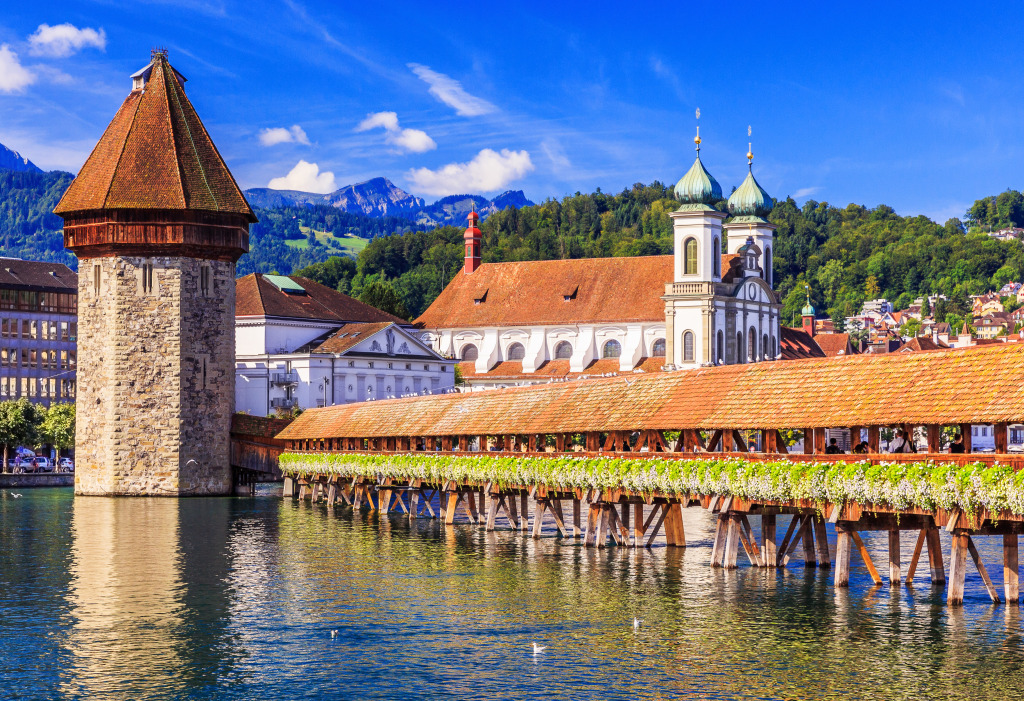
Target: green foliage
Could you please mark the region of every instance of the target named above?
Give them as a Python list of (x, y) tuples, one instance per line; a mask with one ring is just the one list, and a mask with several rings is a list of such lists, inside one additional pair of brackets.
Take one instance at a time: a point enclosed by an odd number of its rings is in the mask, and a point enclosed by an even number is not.
[(0, 442), (3, 446), (3, 470), (7, 470), (8, 453), (10, 449), (20, 446), (35, 445), (39, 439), (39, 427), (42, 420), (44, 410), (25, 398), (15, 400), (8, 400), (0, 402)]
[(46, 410), (39, 427), (39, 434), (43, 442), (53, 445), (58, 453), (62, 450), (70, 449), (74, 445), (75, 439), (76, 406), (74, 402), (54, 403)]
[(362, 289), (359, 298), (362, 302), (395, 316), (405, 319), (409, 319), (409, 314), (400, 297), (390, 282), (379, 280), (373, 280)]
[(683, 459), (555, 456), (550, 458), (494, 454), (476, 456), (423, 454), (406, 455), (325, 453), (282, 453), (279, 463), (284, 474), (336, 474), (348, 477), (366, 475), (403, 479), (420, 478), (432, 481), (491, 482), (499, 486), (541, 484), (563, 488), (625, 489), (638, 493), (733, 495), (747, 499), (788, 501), (808, 498), (819, 504), (853, 502), (886, 505), (895, 509), (957, 507), (972, 515), (985, 507), (994, 513), (1005, 511), (1024, 515), (1024, 474), (1004, 465), (936, 463), (928, 462), (909, 463), (750, 461), (744, 459), (705, 457)]

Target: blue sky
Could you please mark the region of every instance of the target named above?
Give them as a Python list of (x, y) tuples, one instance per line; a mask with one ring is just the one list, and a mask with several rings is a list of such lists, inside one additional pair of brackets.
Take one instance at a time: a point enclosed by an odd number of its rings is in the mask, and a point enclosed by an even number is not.
[(78, 169), (130, 88), (129, 74), (147, 63), (150, 47), (167, 46), (172, 64), (189, 79), (186, 90), (242, 187), (295, 185), (323, 191), (380, 175), (429, 201), (453, 192), (491, 193), (522, 188), (533, 201), (598, 188), (614, 193), (636, 182), (675, 182), (693, 163), (694, 110), (701, 108), (702, 160), (728, 193), (744, 176), (748, 125), (752, 125), (755, 175), (772, 196), (820, 199), (838, 205), (887, 203), (904, 214), (923, 213), (941, 221), (961, 214), (974, 199), (1012, 187), (1019, 190), (1024, 127), (1021, 73), (1024, 48), (1015, 38), (1024, 26), (1024, 3), (968, 8), (961, 3), (871, 4), (672, 3), (671, 7), (604, 3), (461, 4), (236, 0), (23, 2), (0, 0), (0, 141), (46, 168)]

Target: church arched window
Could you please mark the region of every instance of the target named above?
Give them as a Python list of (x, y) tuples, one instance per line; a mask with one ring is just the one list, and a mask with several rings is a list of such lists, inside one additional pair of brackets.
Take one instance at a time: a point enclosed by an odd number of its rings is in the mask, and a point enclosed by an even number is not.
[(762, 352), (761, 359), (764, 360), (768, 358), (770, 354), (769, 343), (769, 338), (767, 334), (764, 334), (762, 340)]
[(756, 362), (757, 358), (758, 341), (756, 329), (750, 327), (748, 334), (748, 362)]
[(711, 253), (714, 276), (720, 278), (721, 276), (721, 248), (718, 237), (714, 237)]
[(695, 238), (688, 238), (684, 244), (684, 274), (690, 275), (698, 273), (698, 246)]
[(666, 340), (660, 338), (655, 340), (652, 346), (651, 357), (666, 357)]
[(683, 358), (684, 362), (694, 362), (694, 335), (690, 330), (683, 333)]
[(744, 363), (744, 356), (743, 335), (742, 331), (737, 331), (736, 342), (736, 363)]
[(771, 286), (773, 277), (772, 256), (771, 248), (766, 245), (764, 255), (764, 278), (770, 287)]
[(568, 341), (561, 341), (555, 346), (554, 355), (555, 359), (571, 359), (573, 351), (572, 346)]
[(618, 358), (621, 354), (621, 346), (619, 342), (615, 340), (609, 340), (603, 345), (602, 356), (604, 358)]
[(776, 358), (780, 358), (781, 352), (776, 338), (773, 334), (771, 341), (771, 346), (773, 353)]
[(724, 336), (723, 331), (719, 330), (717, 334), (716, 355), (717, 361), (720, 365), (724, 360)]
[(507, 348), (507, 360), (523, 360), (525, 357), (525, 347), (520, 343), (513, 343)]
[(461, 361), (476, 361), (478, 358), (478, 348), (473, 344), (467, 344), (461, 348)]

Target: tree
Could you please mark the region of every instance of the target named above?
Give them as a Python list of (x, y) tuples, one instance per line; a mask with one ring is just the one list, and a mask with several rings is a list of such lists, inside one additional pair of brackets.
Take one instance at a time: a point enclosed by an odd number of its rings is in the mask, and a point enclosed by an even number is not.
[(38, 428), (41, 418), (41, 411), (25, 397), (17, 400), (9, 400), (0, 402), (0, 442), (3, 446), (3, 470), (7, 471), (8, 461), (9, 448), (27, 445), (35, 445), (38, 439)]
[(359, 297), (361, 301), (380, 310), (403, 319), (409, 319), (409, 313), (395, 289), (389, 281), (373, 280), (364, 286)]
[(934, 318), (937, 323), (942, 323), (947, 321), (948, 307), (947, 301), (941, 297), (936, 300), (934, 312)]
[(932, 311), (930, 302), (929, 297), (925, 294), (921, 308), (921, 312), (922, 318), (926, 318), (932, 315)]
[(45, 412), (39, 430), (42, 440), (54, 446), (57, 460), (61, 458), (61, 450), (69, 449), (74, 445), (75, 439), (76, 405), (70, 402), (52, 404)]
[(881, 292), (876, 275), (869, 275), (865, 282), (865, 295), (868, 300), (873, 300), (878, 298)]

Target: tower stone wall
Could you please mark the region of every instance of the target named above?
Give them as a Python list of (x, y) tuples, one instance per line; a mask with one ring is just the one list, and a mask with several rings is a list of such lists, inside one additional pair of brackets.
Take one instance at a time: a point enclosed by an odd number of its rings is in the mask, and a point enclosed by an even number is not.
[[(234, 400), (234, 263), (177, 256), (153, 257), (113, 256), (80, 260), (79, 347), (81, 378), (76, 443), (76, 492), (80, 494), (115, 494), (182, 495), (223, 494), (231, 491), (228, 436)], [(151, 265), (151, 283), (143, 278)]]

